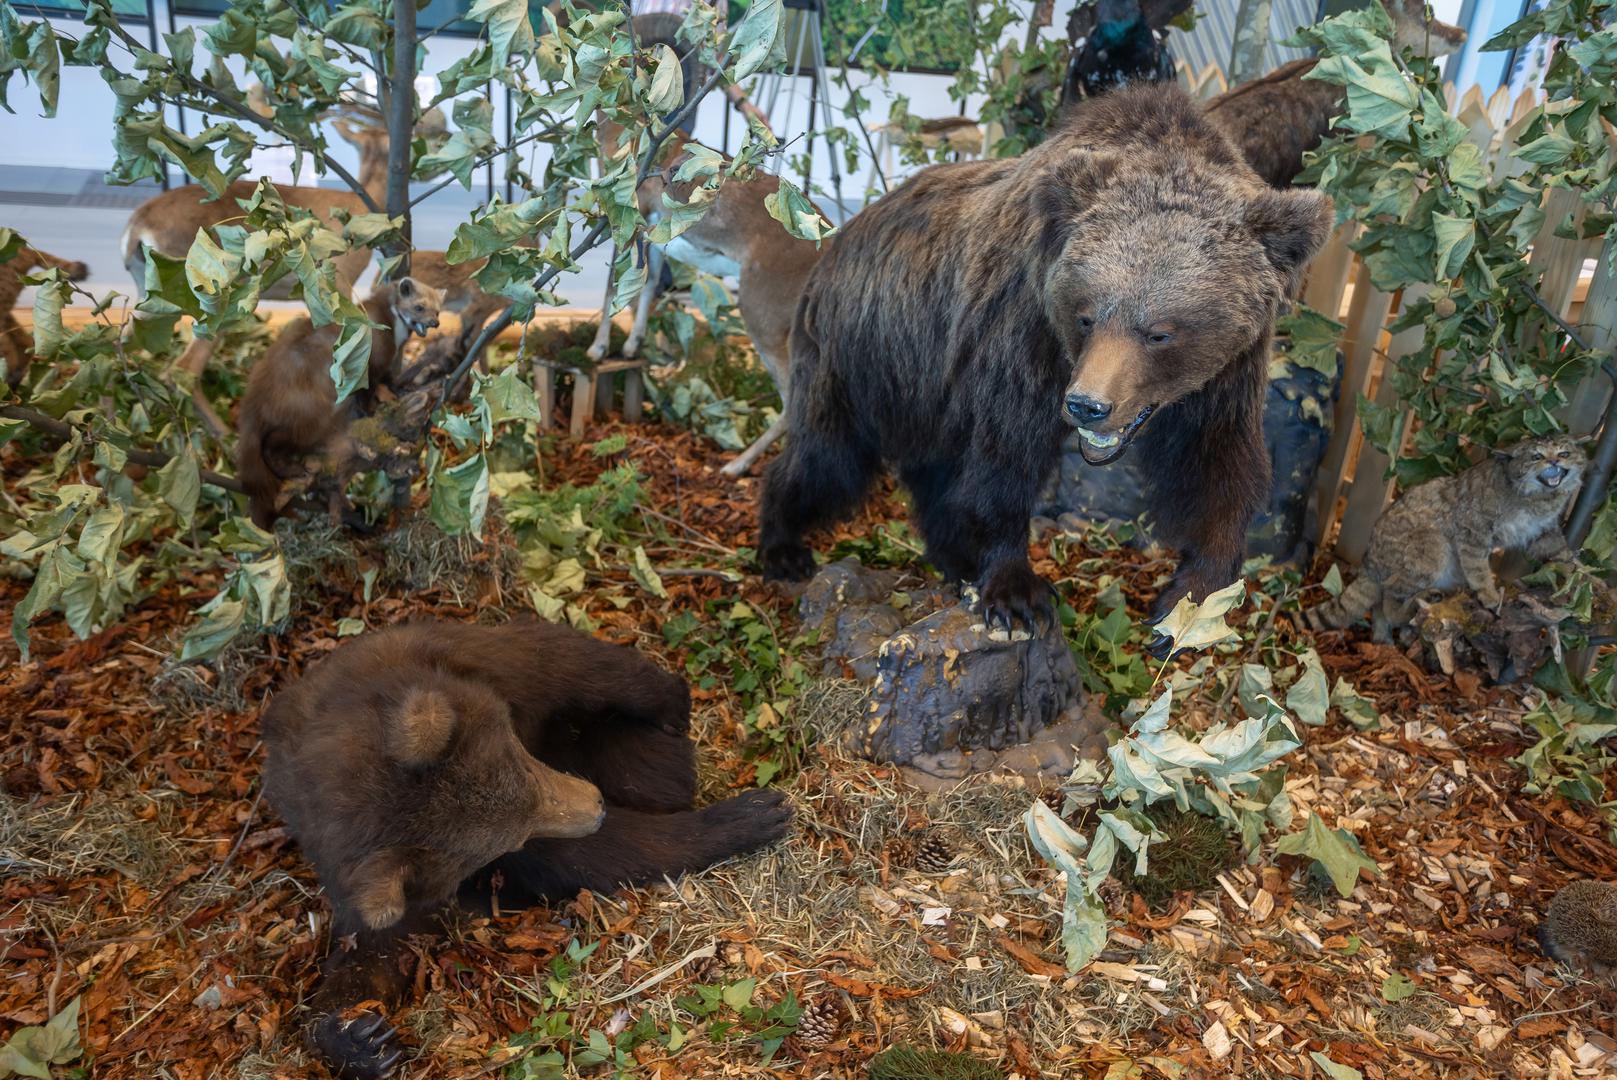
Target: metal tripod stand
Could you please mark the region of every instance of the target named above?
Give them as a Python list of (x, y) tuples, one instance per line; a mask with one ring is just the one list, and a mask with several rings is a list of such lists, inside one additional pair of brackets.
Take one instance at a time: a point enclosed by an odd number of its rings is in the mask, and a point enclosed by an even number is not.
[[(831, 108), (830, 84), (824, 48), (823, 29), (824, 10), (822, 0), (783, 0), (785, 9), (794, 13), (792, 26), (785, 31), (791, 63), (785, 70), (760, 77), (756, 97), (778, 134), (784, 138), (791, 138), (799, 94), (798, 77), (804, 74), (805, 53), (811, 67), (806, 126), (806, 163), (802, 187), (808, 191), (814, 151), (816, 111), (823, 108), (828, 115)], [(827, 148), (832, 186), (839, 212), (843, 212), (842, 179), (835, 146), (828, 141)], [(786, 98), (786, 111), (782, 120), (776, 124), (777, 110), (783, 91)]]

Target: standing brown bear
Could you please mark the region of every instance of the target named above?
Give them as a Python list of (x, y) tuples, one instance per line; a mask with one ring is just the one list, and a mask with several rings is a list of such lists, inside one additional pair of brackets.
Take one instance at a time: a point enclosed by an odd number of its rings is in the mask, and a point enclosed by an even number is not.
[(1064, 436), (1076, 427), (1087, 463), (1105, 466), (1137, 440), (1147, 461), (1159, 534), (1182, 551), (1180, 570), (1158, 601), (1159, 614), (1185, 594), (1203, 598), (1238, 576), (1247, 524), (1268, 493), (1270, 469), (1260, 424), (1273, 320), (1332, 225), (1329, 199), (1312, 191), (1276, 191), (1262, 184), (1196, 103), (1176, 87), (1152, 85), (1118, 90), (1078, 107), (1057, 133), (1020, 158), (929, 167), (848, 222), (812, 275), (798, 308), (791, 343), (794, 368), (787, 447), (767, 472), (761, 512), (760, 562), (766, 578), (802, 579), (815, 568), (803, 534), (851, 512), (884, 462), (894, 465), (911, 495), (929, 558), (948, 579), (978, 582), (988, 624), (1033, 623), (1050, 612), (1049, 590), (1027, 560), (1027, 527), (1039, 490), (1057, 463)]
[(308, 1041), (341, 1077), (383, 1077), (402, 1056), (384, 1017), (360, 1003), (397, 1004), (408, 984), (406, 935), (429, 927), (434, 914), (456, 898), (487, 911), (491, 893), (504, 907), (653, 883), (762, 847), (784, 835), (791, 815), (779, 791), (753, 791), (697, 810), (694, 745), (688, 736), (690, 700), (686, 684), (637, 653), (552, 624), (526, 620), (499, 627), (443, 623), (408, 624), (348, 641), (273, 700), (264, 717), (266, 793), (314, 865), (333, 906), (332, 951), (312, 1003)]

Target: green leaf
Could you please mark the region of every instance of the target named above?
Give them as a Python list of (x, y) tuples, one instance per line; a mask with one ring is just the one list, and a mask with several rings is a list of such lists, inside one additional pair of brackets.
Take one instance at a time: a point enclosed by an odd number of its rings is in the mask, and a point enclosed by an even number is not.
[(1339, 676), (1330, 696), (1330, 704), (1341, 712), (1343, 716), (1360, 729), (1379, 728), (1381, 717), (1373, 702), (1357, 693), (1355, 689), (1343, 678)]
[(180, 516), (182, 521), (189, 521), (194, 514), (200, 495), (200, 473), (195, 458), (188, 452), (178, 454), (158, 471), (160, 497)]
[(653, 50), (653, 73), (648, 98), (648, 105), (655, 115), (664, 115), (679, 109), (684, 100), (683, 74), (677, 54), (667, 44), (658, 43)]
[(1395, 138), (1405, 136), (1413, 113), (1419, 104), (1418, 92), (1393, 61), (1387, 41), (1375, 40), (1371, 47), (1356, 58), (1339, 55), (1323, 57), (1303, 78), (1330, 81), (1346, 87), (1348, 111), (1341, 124), (1350, 131)]
[(1284, 335), (1288, 343), (1286, 358), (1299, 366), (1317, 371), (1334, 378), (1338, 367), (1338, 345), (1345, 326), (1304, 305), (1298, 305), (1292, 313), (1276, 321), (1276, 332)]
[(723, 990), (722, 999), (733, 1011), (740, 1012), (750, 1005), (756, 986), (756, 979), (747, 978), (728, 985)]
[(432, 473), (429, 515), (449, 535), (471, 534), (480, 538), (489, 498), (489, 472), (486, 458), (481, 452), (458, 465)]
[(477, 384), (474, 394), (479, 394), (488, 407), (490, 425), (498, 424), (510, 419), (535, 420), (540, 419), (540, 409), (532, 386), (521, 378), (517, 364), (510, 364), (492, 377), (477, 376)]
[(1282, 854), (1301, 855), (1314, 859), (1325, 871), (1341, 896), (1351, 896), (1361, 872), (1379, 874), (1379, 868), (1375, 862), (1364, 855), (1355, 838), (1344, 829), (1328, 829), (1318, 814), (1312, 814), (1304, 831), (1287, 835), (1277, 842), (1276, 851)]
[(192, 292), (204, 301), (221, 296), (240, 270), (242, 263), (241, 256), (225, 250), (217, 244), (206, 229), (199, 229), (187, 254), (185, 262), (186, 280)]
[(329, 373), (337, 389), (337, 399), (340, 403), (360, 387), (367, 384), (372, 344), (373, 330), (367, 320), (345, 320), (334, 349)]
[(1363, 1080), (1363, 1075), (1360, 1070), (1334, 1062), (1320, 1051), (1311, 1051), (1309, 1057), (1317, 1065), (1333, 1080)]
[(764, 205), (771, 217), (782, 223), (790, 235), (818, 243), (830, 236), (836, 231), (807, 198), (788, 180), (781, 177), (777, 191), (765, 197)]
[(235, 600), (222, 600), (212, 606), (201, 621), (185, 634), (180, 653), (180, 661), (206, 660), (215, 656), (240, 633), (246, 623), (246, 607), (242, 602)]
[(1343, 591), (1344, 585), (1339, 566), (1333, 563), (1320, 583), (1331, 597), (1339, 597)]
[(1539, 165), (1557, 165), (1566, 161), (1576, 149), (1576, 143), (1567, 136), (1551, 132), (1516, 149), (1511, 156)]
[(732, 81), (739, 83), (758, 71), (778, 53), (782, 18), (782, 0), (754, 0), (749, 5), (731, 40), (731, 52), (734, 59)]
[(1432, 216), (1435, 240), (1435, 270), (1438, 280), (1447, 280), (1456, 277), (1473, 250), (1475, 240), (1474, 222), (1469, 218), (1461, 218), (1435, 212)]
[(534, 37), (529, 15), (528, 0), (475, 0), (467, 14), (468, 19), (487, 23), (493, 54), (493, 65), (499, 69), (505, 68), (512, 52), (527, 53), (533, 50)]
[(1312, 726), (1321, 726), (1326, 722), (1329, 705), (1328, 681), (1319, 656), (1315, 650), (1309, 649), (1302, 654), (1303, 672), (1287, 691), (1285, 705), (1302, 723)]
[(1406, 976), (1398, 972), (1394, 972), (1386, 977), (1382, 984), (1381, 993), (1383, 1000), (1389, 1003), (1396, 1003), (1412, 996), (1417, 992), (1417, 986)]
[(364, 620), (357, 618), (344, 618), (337, 621), (336, 632), (338, 637), (356, 636), (364, 632), (366, 628)]
[(1207, 597), (1200, 605), (1187, 596), (1182, 597), (1169, 614), (1157, 624), (1156, 630), (1174, 641), (1175, 649), (1199, 649), (1238, 637), (1237, 632), (1225, 622), (1224, 616), (1245, 599), (1245, 580), (1239, 580)]
[(662, 580), (646, 554), (642, 546), (636, 545), (633, 551), (633, 565), (631, 569), (632, 575), (638, 583), (653, 595), (660, 598), (666, 598), (668, 594)]
[(1063, 910), (1062, 941), (1069, 971), (1076, 971), (1087, 965), (1104, 947), (1107, 935), (1105, 910), (1097, 898), (1086, 894), (1083, 883), (1092, 875), (1104, 876), (1110, 870), (1110, 863), (1090, 865), (1085, 873), (1085, 856), (1090, 843), (1075, 832), (1040, 800), (1035, 800), (1024, 817), (1024, 824), (1034, 848), (1053, 866), (1066, 874), (1067, 888)]

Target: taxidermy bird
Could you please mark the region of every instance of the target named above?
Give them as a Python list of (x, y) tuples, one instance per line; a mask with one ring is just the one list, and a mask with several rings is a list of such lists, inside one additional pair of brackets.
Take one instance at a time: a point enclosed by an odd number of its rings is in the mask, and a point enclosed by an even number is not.
[(1176, 74), (1174, 60), (1165, 43), (1165, 33), (1154, 28), (1139, 0), (1100, 0), (1093, 8), (1094, 23), (1080, 44), (1076, 37), (1063, 88), (1063, 102), (1070, 102), (1097, 95), (1117, 86), (1138, 81), (1160, 82), (1173, 80)]

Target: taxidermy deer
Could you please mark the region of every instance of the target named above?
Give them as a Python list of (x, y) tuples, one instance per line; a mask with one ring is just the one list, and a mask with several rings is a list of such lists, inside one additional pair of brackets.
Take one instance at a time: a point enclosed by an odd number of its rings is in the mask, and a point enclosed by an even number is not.
[[(1271, 186), (1288, 187), (1303, 168), (1303, 154), (1317, 148), (1344, 110), (1344, 88), (1333, 83), (1303, 78), (1318, 62), (1311, 58), (1289, 62), (1267, 75), (1234, 88), (1212, 99), (1204, 108), (1207, 116), (1227, 132), (1258, 175)], [(1387, 9), (1394, 26), (1393, 50), (1408, 48), (1434, 58), (1456, 53), (1466, 40), (1466, 31), (1429, 17), (1423, 0), (1388, 0)]]
[[(188, 185), (157, 195), (140, 205), (131, 215), (122, 238), (124, 263), (135, 282), (137, 296), (144, 296), (145, 250), (149, 248), (171, 258), (184, 259), (199, 230), (214, 228), (242, 215), (238, 201), (250, 198), (256, 185), (251, 180), (234, 181), (223, 198), (210, 201), (201, 185)], [(389, 138), (379, 113), (361, 104), (344, 105), (332, 125), (359, 153), (358, 181), (378, 206), (385, 202)], [(480, 264), (448, 266), (443, 252), (419, 251), (412, 254), (412, 272), (419, 282), (444, 292), (444, 309), (468, 318), (468, 312), (486, 317), (506, 302), (483, 293), (470, 278)], [(336, 228), (333, 212), (340, 210), (354, 216), (369, 212), (364, 200), (352, 190), (283, 185), (277, 189), (287, 205), (309, 210)], [(360, 247), (333, 259), (339, 288), (350, 291), (371, 262), (372, 252)], [(215, 348), (212, 340), (196, 338), (178, 363), (198, 381)], [(419, 118), (415, 131), (429, 137), (441, 133), (446, 126), (442, 111), (433, 107)], [(192, 395), (198, 410), (217, 435), (227, 430), (197, 385)], [(288, 277), (264, 292), (264, 299), (288, 299), (294, 282)]]
[(335, 521), (347, 517), (346, 483), (358, 469), (359, 450), (350, 435), (351, 422), (374, 409), (381, 387), (391, 388), (398, 374), (398, 351), (411, 334), (422, 335), (437, 325), (442, 296), (440, 291), (409, 276), (377, 287), (362, 303), (366, 316), (377, 326), (372, 332), (367, 386), (339, 404), (330, 371), (334, 347), (342, 328), (336, 323), (316, 329), (307, 317), (289, 323), (251, 370), (238, 415), (237, 474), (248, 494), (252, 519), (260, 528), (271, 529), (287, 500), (281, 497), (284, 483), (310, 470), (307, 458), (318, 458), (316, 468), (331, 484), (328, 507)]
[[(665, 245), (649, 245), (646, 283), (637, 299), (634, 323), (623, 348), (624, 357), (634, 357), (644, 339), (650, 312), (660, 288), (664, 256), (714, 275), (739, 278), (737, 302), (746, 330), (785, 403), (789, 387), (790, 369), (788, 343), (793, 315), (799, 295), (822, 251), (815, 243), (792, 236), (768, 213), (763, 201), (779, 189), (779, 178), (760, 172), (749, 179), (724, 182), (712, 206), (697, 223)], [(662, 213), (664, 191), (677, 201), (688, 201), (695, 184), (670, 184), (667, 180), (689, 156), (685, 147), (698, 144), (677, 131), (669, 140), (663, 171), (649, 176), (636, 193), (642, 215), (653, 221)], [(636, 38), (644, 45), (665, 43), (677, 49), (678, 17), (658, 14), (635, 18)], [(764, 434), (720, 471), (729, 476), (742, 476), (785, 429), (784, 410)], [(613, 284), (609, 278), (600, 326), (588, 354), (593, 361), (604, 359), (609, 346)], [(736, 87), (726, 89), (731, 105), (768, 127), (765, 119)], [(603, 121), (599, 136), (604, 157), (613, 154), (622, 131), (616, 125)], [(700, 76), (685, 57), (686, 100)]]

